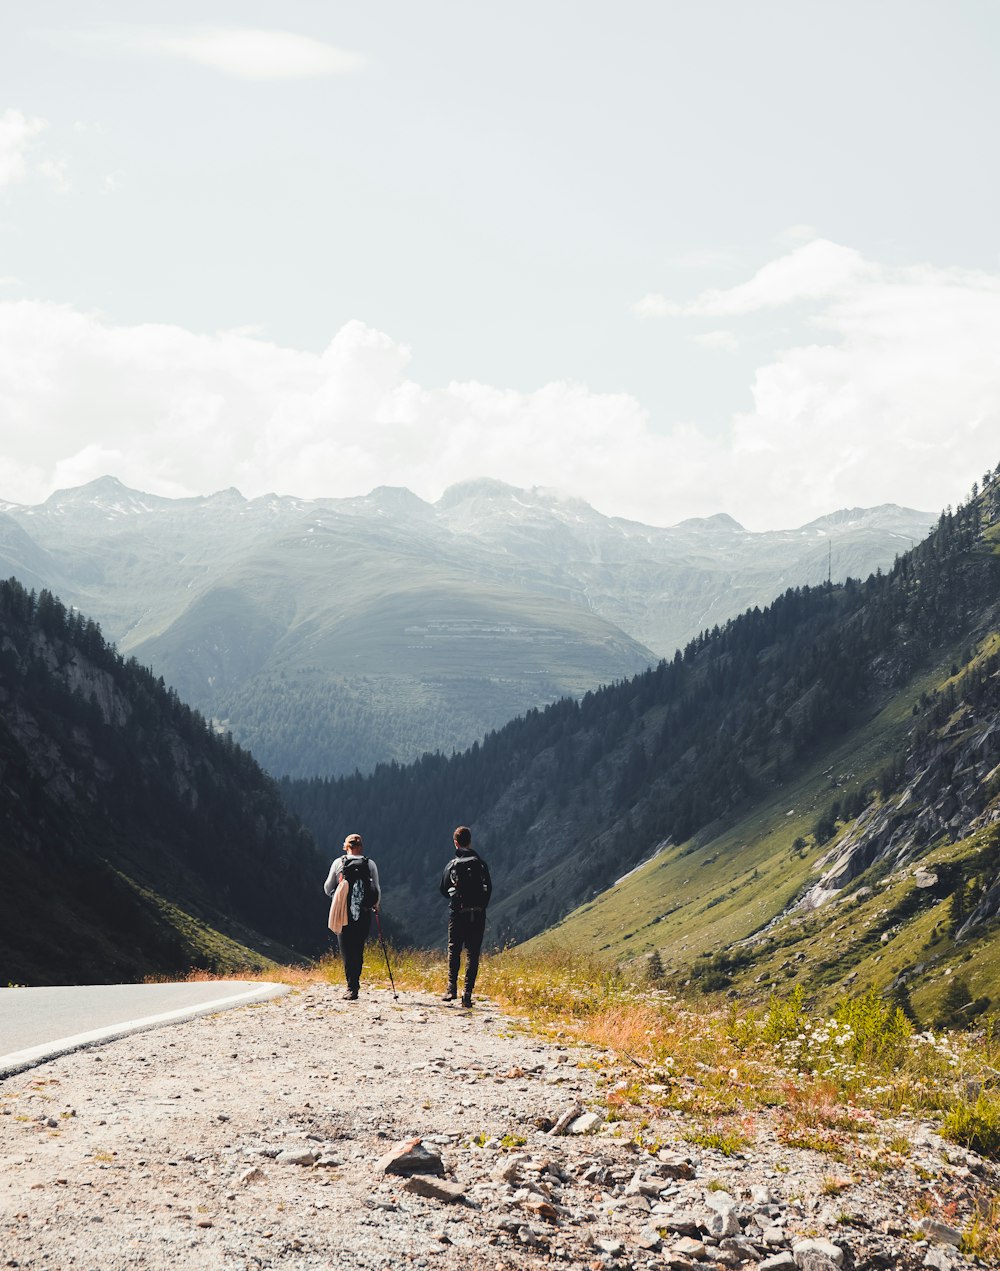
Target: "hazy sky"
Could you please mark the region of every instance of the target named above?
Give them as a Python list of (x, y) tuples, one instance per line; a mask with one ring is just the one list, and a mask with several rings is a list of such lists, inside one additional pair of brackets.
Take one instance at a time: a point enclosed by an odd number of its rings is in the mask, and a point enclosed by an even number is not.
[(995, 123), (1000, 116), (1000, 7), (992, 0), (788, 0), (508, 0), (491, 4), (454, 0), (197, 0), (35, 0), (0, 7), (0, 498), (27, 503), (109, 472), (142, 489), (176, 495), (237, 486), (246, 494), (348, 495), (391, 483), (435, 499), (448, 484), (481, 474), (581, 495), (603, 511), (661, 524), (726, 510), (752, 528), (791, 526), (838, 507), (894, 501), (936, 512), (1000, 460), (1000, 225)]

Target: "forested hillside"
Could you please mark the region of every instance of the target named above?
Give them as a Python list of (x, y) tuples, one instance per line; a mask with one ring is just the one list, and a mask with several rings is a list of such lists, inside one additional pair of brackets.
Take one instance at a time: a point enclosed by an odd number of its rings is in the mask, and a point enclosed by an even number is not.
[(309, 835), (286, 810), (273, 782), (231, 738), (219, 736), (154, 675), (109, 647), (95, 622), (67, 609), (46, 590), (36, 595), (12, 580), (0, 583), (0, 932), (0, 983), (92, 982), (180, 971), (193, 964), (223, 969), (320, 950), (324, 943), (323, 864)]
[[(867, 581), (789, 590), (774, 602), (701, 634), (673, 658), (634, 678), (518, 719), (458, 756), (427, 756), (412, 766), (382, 765), (372, 777), (284, 783), (285, 794), (329, 852), (349, 829), (362, 832), (381, 865), (387, 887), (386, 900), (421, 939), (439, 936), (443, 920), (432, 897), (455, 823), (470, 822), (496, 874), (498, 902), (493, 915), (493, 940), (521, 939), (539, 932), (667, 845), (694, 847), (792, 783), (804, 770), (871, 721), (885, 705), (950, 649), (961, 662), (973, 656), (973, 643), (995, 629), (1000, 587), (1000, 561), (995, 550), (1000, 484), (992, 472), (964, 506), (945, 512), (926, 540)], [(884, 764), (901, 762), (890, 746)]]

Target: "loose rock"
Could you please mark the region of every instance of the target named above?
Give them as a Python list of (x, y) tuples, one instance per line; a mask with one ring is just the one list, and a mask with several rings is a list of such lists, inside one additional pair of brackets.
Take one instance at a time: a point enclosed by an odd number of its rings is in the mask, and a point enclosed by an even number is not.
[(826, 1239), (810, 1239), (798, 1241), (792, 1245), (792, 1253), (795, 1264), (801, 1271), (836, 1271), (844, 1265), (844, 1251), (839, 1247)]
[(414, 1194), (448, 1203), (457, 1203), (466, 1201), (465, 1192), (461, 1186), (443, 1179), (425, 1174), (414, 1174), (407, 1178), (403, 1185), (405, 1190)]
[(918, 1231), (929, 1239), (958, 1248), (961, 1244), (962, 1236), (961, 1232), (947, 1224), (931, 1218), (923, 1218), (917, 1224)]
[(444, 1165), (440, 1153), (427, 1146), (420, 1136), (395, 1143), (377, 1162), (377, 1169), (382, 1173), (402, 1175), (409, 1175), (417, 1173), (439, 1175), (444, 1175)]

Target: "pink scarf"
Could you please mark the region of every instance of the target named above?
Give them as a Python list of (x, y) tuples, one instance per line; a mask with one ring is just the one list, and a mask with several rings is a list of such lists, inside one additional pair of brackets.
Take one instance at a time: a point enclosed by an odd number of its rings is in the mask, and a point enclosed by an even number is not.
[(329, 930), (338, 935), (347, 923), (348, 885), (346, 879), (342, 876), (333, 895), (328, 922)]

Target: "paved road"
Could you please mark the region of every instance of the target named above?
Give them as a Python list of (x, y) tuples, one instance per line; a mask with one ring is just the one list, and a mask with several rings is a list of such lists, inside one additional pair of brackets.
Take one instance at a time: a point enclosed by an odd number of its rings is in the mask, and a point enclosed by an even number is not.
[(288, 991), (288, 986), (233, 980), (188, 983), (143, 985), (134, 984), (0, 989), (0, 1078), (66, 1053), (131, 1033), (180, 1021), (208, 1013), (278, 996)]

